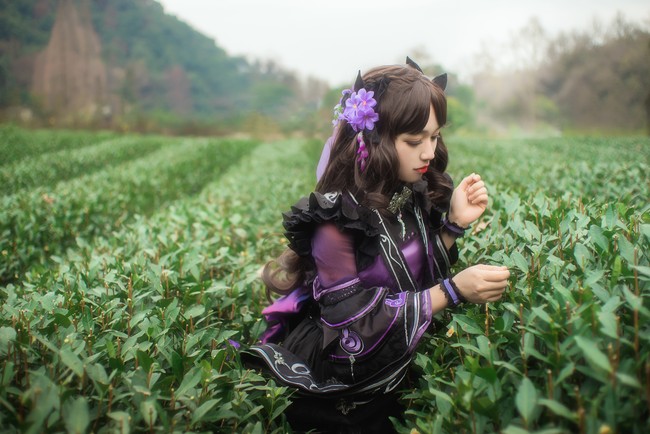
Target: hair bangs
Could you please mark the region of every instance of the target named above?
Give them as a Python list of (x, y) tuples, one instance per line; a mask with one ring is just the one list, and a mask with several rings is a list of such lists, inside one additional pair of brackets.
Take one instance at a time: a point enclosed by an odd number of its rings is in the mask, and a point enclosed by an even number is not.
[(405, 133), (414, 134), (420, 133), (426, 126), (429, 118), (431, 105), (431, 93), (425, 83), (420, 81), (413, 84), (413, 86), (402, 101), (404, 105), (397, 113), (396, 124), (393, 130), (397, 135)]

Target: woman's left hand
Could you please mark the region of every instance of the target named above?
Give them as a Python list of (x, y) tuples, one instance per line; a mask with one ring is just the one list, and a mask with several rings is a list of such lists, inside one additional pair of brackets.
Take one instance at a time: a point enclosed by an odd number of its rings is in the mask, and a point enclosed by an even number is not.
[(467, 227), (478, 219), (483, 213), (487, 207), (488, 201), (488, 193), (484, 183), (481, 179), (480, 175), (473, 173), (462, 180), (453, 192), (450, 204), (450, 209), (448, 217), (449, 221), (463, 227)]

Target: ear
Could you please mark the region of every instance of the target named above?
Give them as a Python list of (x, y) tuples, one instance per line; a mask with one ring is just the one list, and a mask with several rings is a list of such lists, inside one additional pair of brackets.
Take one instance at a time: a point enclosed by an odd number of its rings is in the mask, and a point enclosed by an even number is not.
[(413, 61), (410, 57), (407, 56), (406, 59), (406, 63), (407, 65), (412, 67), (422, 73), (423, 72), (419, 65)]
[(433, 83), (440, 87), (443, 91), (446, 89), (447, 81), (447, 75), (448, 74), (444, 73), (437, 76), (432, 79)]
[(354, 86), (354, 91), (357, 92), (362, 88), (366, 87), (365, 86), (360, 72), (359, 70)]

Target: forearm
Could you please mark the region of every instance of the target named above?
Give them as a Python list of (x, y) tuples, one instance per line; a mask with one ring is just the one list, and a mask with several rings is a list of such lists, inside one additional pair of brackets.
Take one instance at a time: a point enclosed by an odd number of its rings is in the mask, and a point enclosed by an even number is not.
[(431, 303), (432, 315), (436, 315), (438, 313), (442, 311), (447, 307), (448, 303), (444, 293), (441, 288), (439, 283), (438, 284), (428, 289), (430, 297)]
[(452, 235), (442, 227), (440, 231), (440, 237), (446, 249), (449, 251), (454, 244), (456, 240), (456, 237)]

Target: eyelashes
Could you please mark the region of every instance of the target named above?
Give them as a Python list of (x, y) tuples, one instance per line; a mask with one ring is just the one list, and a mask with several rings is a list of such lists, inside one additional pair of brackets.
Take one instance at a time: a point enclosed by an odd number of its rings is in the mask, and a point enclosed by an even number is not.
[[(406, 143), (411, 146), (414, 147), (418, 146), (423, 142), (421, 141), (407, 141)], [(442, 139), (440, 134), (436, 134), (436, 135), (431, 136), (432, 141), (434, 141), (437, 146), (437, 144), (438, 140)]]

